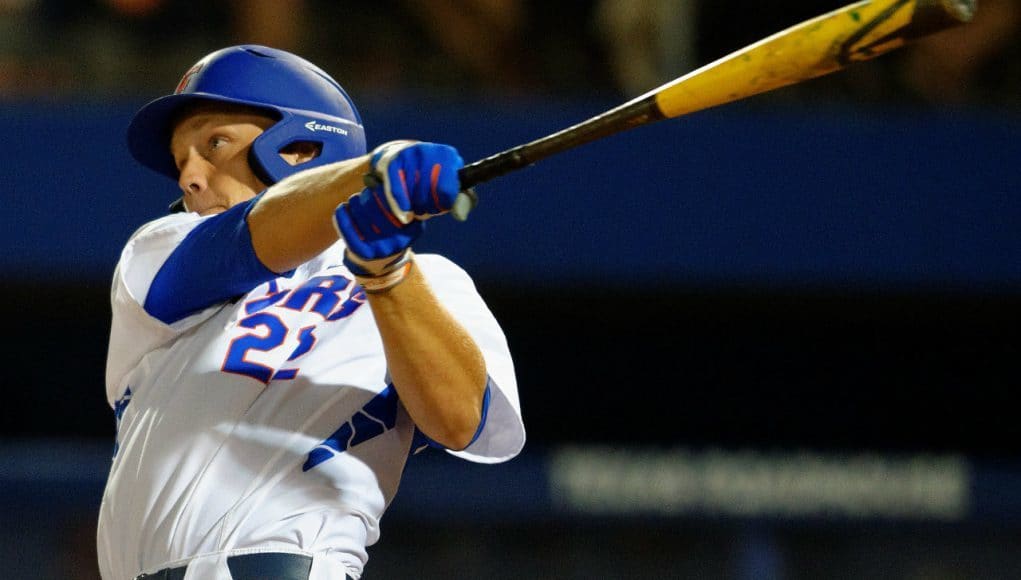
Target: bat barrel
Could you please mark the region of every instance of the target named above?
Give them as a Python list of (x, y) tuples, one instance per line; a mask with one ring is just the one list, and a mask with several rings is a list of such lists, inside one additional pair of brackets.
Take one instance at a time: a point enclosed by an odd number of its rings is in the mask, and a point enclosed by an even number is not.
[(585, 143), (658, 120), (672, 118), (713, 107), (827, 74), (861, 61), (869, 60), (921, 37), (966, 23), (974, 16), (978, 0), (862, 0), (803, 22), (735, 52), (604, 113), (548, 136), (507, 150), (465, 166), (458, 172), (463, 190), (531, 164), (541, 159)]

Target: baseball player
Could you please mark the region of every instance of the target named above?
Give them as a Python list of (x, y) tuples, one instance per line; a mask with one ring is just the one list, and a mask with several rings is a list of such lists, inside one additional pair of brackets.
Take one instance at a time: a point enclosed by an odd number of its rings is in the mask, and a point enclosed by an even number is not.
[(439, 255), (413, 254), (412, 245), (430, 218), (447, 213), (459, 194), (460, 155), (450, 146), (412, 141), (387, 142), (368, 152), (360, 115), (343, 89), (326, 72), (294, 54), (248, 44), (209, 53), (186, 72), (173, 94), (152, 101), (139, 110), (128, 128), (128, 149), (141, 164), (175, 180), (183, 193), (174, 212), (141, 226), (124, 245), (112, 282), (112, 322), (106, 378), (107, 397), (118, 421), (114, 456), (99, 515), (97, 552), (104, 579), (359, 579), (367, 560), (366, 547), (378, 541), (380, 518), (394, 496), (408, 455), (431, 445), (474, 462), (497, 463), (517, 455), (525, 441), (513, 365), (502, 330), (462, 269)]

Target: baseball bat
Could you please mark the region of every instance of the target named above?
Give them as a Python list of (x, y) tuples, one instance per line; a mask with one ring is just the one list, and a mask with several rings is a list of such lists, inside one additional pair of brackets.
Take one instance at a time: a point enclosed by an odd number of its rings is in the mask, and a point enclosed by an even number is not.
[(976, 0), (863, 0), (802, 22), (727, 55), (617, 107), (548, 136), (512, 148), (464, 166), (459, 172), (460, 184), (467, 193), (455, 206), (454, 215), (463, 219), (477, 200), (470, 187), (534, 163), (553, 154), (632, 128), (710, 108), (831, 73), (856, 62), (869, 60), (917, 39), (970, 21), (976, 9)]

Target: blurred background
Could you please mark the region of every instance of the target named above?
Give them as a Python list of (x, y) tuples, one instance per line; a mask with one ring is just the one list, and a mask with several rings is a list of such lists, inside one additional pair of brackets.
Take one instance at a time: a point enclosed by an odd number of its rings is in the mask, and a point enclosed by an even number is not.
[[(434, 452), (413, 457), (363, 578), (991, 579), (1021, 577), (1021, 450), (1014, 394), (1021, 382), (1021, 1), (982, 0), (974, 23), (826, 77), (585, 145), (479, 187), (481, 203), (467, 223), (431, 221), (420, 250), (443, 252), (469, 270), (503, 326), (515, 357), (529, 442), (520, 458), (499, 466), (469, 465)], [(189, 65), (212, 50), (236, 43), (259, 43), (298, 52), (334, 75), (360, 106), (370, 146), (398, 137), (450, 142), (472, 161), (572, 125), (774, 32), (847, 3), (838, 1), (662, 0), (523, 1), (505, 0), (207, 0), (0, 0), (0, 188), (3, 192), (1, 304), (7, 321), (0, 442), (0, 578), (95, 578), (95, 519), (112, 448), (115, 422), (103, 388), (110, 277), (121, 245), (137, 226), (164, 213), (175, 186), (131, 162), (123, 132), (137, 107), (172, 90)]]

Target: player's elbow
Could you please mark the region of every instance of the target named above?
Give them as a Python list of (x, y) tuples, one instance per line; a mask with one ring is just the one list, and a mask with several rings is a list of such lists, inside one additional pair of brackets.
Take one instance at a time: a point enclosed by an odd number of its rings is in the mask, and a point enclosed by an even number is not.
[(445, 417), (445, 420), (434, 427), (436, 434), (426, 433), (433, 441), (448, 449), (457, 451), (465, 449), (473, 442), (480, 427), (482, 417), (478, 409), (469, 410)]

